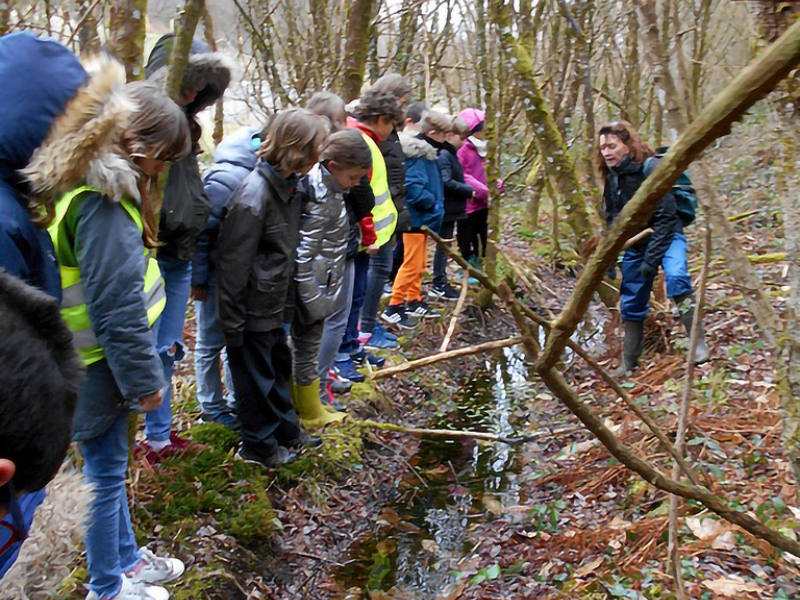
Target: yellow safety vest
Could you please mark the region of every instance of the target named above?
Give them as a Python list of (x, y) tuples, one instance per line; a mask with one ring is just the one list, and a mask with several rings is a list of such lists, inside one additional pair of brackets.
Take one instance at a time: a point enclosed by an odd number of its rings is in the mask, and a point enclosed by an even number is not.
[[(62, 281), (62, 298), (61, 315), (73, 335), (75, 346), (84, 363), (88, 366), (105, 358), (105, 354), (92, 328), (87, 309), (85, 297), (79, 269), (77, 265), (71, 266), (66, 263), (75, 261), (59, 245), (59, 235), (67, 235), (63, 222), (73, 200), (84, 192), (98, 192), (93, 187), (83, 186), (67, 194), (55, 204), (55, 218), (48, 230), (55, 248)], [(156, 260), (150, 256), (149, 250), (145, 247), (144, 256), (146, 267), (144, 290), (148, 319), (151, 328), (163, 311), (166, 304), (166, 296), (165, 285)], [(144, 228), (142, 217), (137, 207), (128, 200), (122, 200), (120, 204), (142, 232)]]
[(394, 233), (397, 224), (398, 214), (391, 197), (386, 166), (382, 153), (372, 138), (362, 132), (362, 136), (370, 148), (372, 155), (372, 174), (370, 183), (375, 199), (375, 205), (372, 211), (374, 226), (377, 237), (377, 245), (382, 246), (389, 241)]

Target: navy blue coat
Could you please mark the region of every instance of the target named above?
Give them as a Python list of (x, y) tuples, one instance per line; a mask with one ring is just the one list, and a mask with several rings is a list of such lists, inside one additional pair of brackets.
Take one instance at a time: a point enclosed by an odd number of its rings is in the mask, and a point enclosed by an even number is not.
[(25, 198), (26, 186), (17, 171), (28, 164), (36, 148), (42, 145), (53, 122), (87, 79), (87, 74), (75, 56), (66, 48), (55, 41), (39, 38), (26, 32), (18, 32), (0, 38), (0, 115), (0, 268), (36, 287), (44, 290), (59, 300), (61, 296), (60, 277), (49, 235), (35, 225), (29, 215)]
[(455, 147), (445, 142), (438, 150), (438, 160), (444, 185), (444, 222), (451, 222), (467, 218), (466, 202), (473, 196), (473, 188), (465, 182), (463, 168), (458, 159)]
[(205, 227), (197, 241), (197, 253), (192, 265), (192, 286), (216, 286), (215, 266), (217, 242), (222, 220), (223, 211), (228, 201), (239, 186), (255, 167), (257, 162), (255, 141), (258, 132), (253, 129), (243, 128), (224, 139), (214, 151), (214, 164), (203, 175), (203, 190), (211, 205), (211, 210)]
[(400, 135), (403, 150), (406, 155), (406, 170), (405, 179), (407, 204), (410, 214), (410, 223), (412, 232), (426, 226), (437, 233), (441, 229), (444, 213), (444, 190), (443, 183), (435, 149), (422, 139)]

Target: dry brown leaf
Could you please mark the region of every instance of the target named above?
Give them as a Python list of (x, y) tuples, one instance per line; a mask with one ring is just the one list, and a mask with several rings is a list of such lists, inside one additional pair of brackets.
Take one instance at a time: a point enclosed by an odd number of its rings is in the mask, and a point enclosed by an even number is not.
[(495, 515), (499, 515), (503, 514), (504, 510), (502, 503), (493, 496), (489, 494), (485, 494), (482, 498), (482, 502), (485, 508), (491, 513)]
[(713, 581), (703, 581), (703, 585), (714, 592), (730, 598), (741, 598), (741, 593), (753, 592), (757, 593), (762, 590), (758, 585), (745, 582), (741, 577), (732, 576), (729, 578), (724, 578)]
[(710, 540), (718, 537), (729, 530), (718, 521), (711, 518), (703, 518), (691, 517), (686, 519), (686, 523), (694, 535), (701, 540)]
[(431, 553), (435, 553), (438, 552), (439, 548), (438, 544), (434, 540), (426, 539), (422, 540), (421, 544), (424, 550)]
[(464, 591), (466, 588), (466, 584), (453, 584), (447, 587), (444, 591), (440, 593), (436, 596), (436, 600), (456, 600), (462, 596)]
[(732, 531), (727, 531), (712, 541), (712, 549), (731, 551), (736, 550), (736, 539)]
[(574, 578), (582, 578), (588, 575), (593, 574), (596, 569), (601, 566), (605, 559), (601, 556), (583, 565), (576, 570), (574, 574)]

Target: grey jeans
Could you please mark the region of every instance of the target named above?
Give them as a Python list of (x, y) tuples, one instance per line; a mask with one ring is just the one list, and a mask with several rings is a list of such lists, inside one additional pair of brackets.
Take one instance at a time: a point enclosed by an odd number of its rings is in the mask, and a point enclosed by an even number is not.
[(295, 320), (292, 326), (291, 335), (291, 346), (293, 353), (293, 374), (296, 384), (300, 386), (307, 386), (314, 382), (318, 375), (319, 355), (325, 322), (321, 320), (313, 323), (307, 324)]
[(355, 269), (353, 259), (347, 259), (344, 271), (341, 291), (337, 303), (336, 309), (325, 321), (319, 352), (318, 363), (319, 375), (323, 389), (328, 377), (328, 372), (333, 366), (346, 329), (352, 301)]

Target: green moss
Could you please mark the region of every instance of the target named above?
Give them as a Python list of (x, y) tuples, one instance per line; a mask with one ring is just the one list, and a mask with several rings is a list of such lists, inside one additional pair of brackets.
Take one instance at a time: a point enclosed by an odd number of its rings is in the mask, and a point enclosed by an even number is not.
[(179, 532), (194, 533), (203, 517), (214, 517), (216, 529), (222, 533), (236, 537), (242, 542), (268, 539), (274, 529), (276, 519), (265, 491), (271, 482), (266, 470), (233, 458), (238, 436), (223, 426), (216, 424), (201, 424), (189, 431), (193, 441), (202, 445), (199, 451), (174, 457), (166, 461), (154, 472), (148, 493), (150, 501), (135, 508), (135, 523), (148, 535), (160, 524), (160, 537), (173, 537)]
[(321, 434), (324, 443), (320, 448), (305, 450), (295, 462), (280, 468), (277, 473), (278, 479), (285, 482), (317, 482), (327, 478), (338, 479), (351, 470), (362, 468), (362, 454), (363, 450), (362, 435), (362, 428), (357, 422), (348, 420), (339, 425), (330, 427)]

